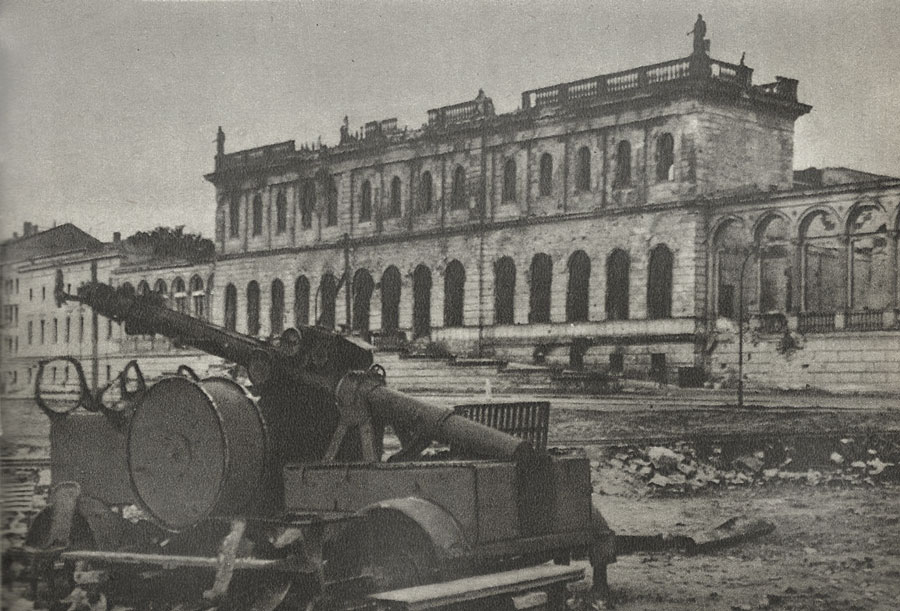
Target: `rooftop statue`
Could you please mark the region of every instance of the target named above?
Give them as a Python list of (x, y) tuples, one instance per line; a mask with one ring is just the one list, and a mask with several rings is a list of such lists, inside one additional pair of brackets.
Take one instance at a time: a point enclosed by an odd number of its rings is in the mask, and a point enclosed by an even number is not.
[(694, 27), (687, 35), (693, 35), (693, 55), (701, 55), (706, 53), (706, 45), (705, 41), (706, 29), (706, 24), (701, 14), (698, 14), (698, 18), (694, 25)]

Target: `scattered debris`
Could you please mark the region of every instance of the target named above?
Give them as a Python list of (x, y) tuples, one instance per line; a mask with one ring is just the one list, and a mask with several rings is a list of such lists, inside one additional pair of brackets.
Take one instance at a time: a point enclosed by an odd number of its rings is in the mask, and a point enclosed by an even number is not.
[[(632, 481), (632, 486), (646, 485), (646, 490), (655, 494), (677, 494), (697, 491), (712, 486), (741, 486), (775, 484), (781, 482), (817, 486), (876, 485), (879, 481), (900, 478), (900, 470), (897, 466), (900, 450), (896, 447), (879, 449), (866, 446), (864, 438), (843, 438), (832, 442), (839, 451), (826, 442), (817, 449), (819, 456), (810, 456), (809, 447), (799, 452), (792, 444), (769, 441), (765, 448), (739, 452), (736, 456), (732, 449), (714, 445), (701, 450), (686, 442), (644, 447), (636, 446), (619, 446), (606, 452), (595, 462), (597, 493), (621, 492), (623, 477)], [(609, 477), (608, 470), (614, 470), (622, 475)]]

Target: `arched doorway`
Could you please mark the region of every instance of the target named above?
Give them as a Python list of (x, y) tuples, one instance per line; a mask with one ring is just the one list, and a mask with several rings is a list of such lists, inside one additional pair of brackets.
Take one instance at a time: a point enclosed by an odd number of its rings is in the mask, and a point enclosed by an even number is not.
[(401, 294), (401, 274), (397, 267), (391, 265), (385, 271), (382, 277), (381, 284), (381, 330), (383, 335), (393, 335), (397, 333), (399, 329), (399, 309)]
[(496, 262), (495, 271), (495, 325), (507, 325), (514, 324), (514, 308), (516, 273), (515, 264), (510, 257), (503, 257)]
[(672, 279), (673, 257), (667, 246), (660, 244), (652, 249), (649, 261), (647, 300), (648, 319), (659, 319), (671, 317), (672, 303)]
[(370, 309), (371, 299), (374, 288), (374, 282), (368, 271), (364, 269), (360, 269), (355, 273), (353, 281), (353, 301), (352, 320), (353, 330), (359, 332), (363, 337), (367, 337), (370, 329)]
[(432, 278), (430, 270), (426, 265), (419, 265), (415, 270), (413, 276), (413, 334), (414, 338), (424, 337), (430, 335), (431, 325), (431, 298)]
[(578, 250), (571, 255), (568, 262), (569, 275), (566, 298), (566, 322), (583, 322), (588, 320), (589, 314), (589, 294), (590, 260), (584, 251)]
[(453, 260), (448, 265), (445, 271), (444, 284), (444, 327), (461, 327), (464, 323), (464, 294), (465, 272), (463, 265), (457, 260)]

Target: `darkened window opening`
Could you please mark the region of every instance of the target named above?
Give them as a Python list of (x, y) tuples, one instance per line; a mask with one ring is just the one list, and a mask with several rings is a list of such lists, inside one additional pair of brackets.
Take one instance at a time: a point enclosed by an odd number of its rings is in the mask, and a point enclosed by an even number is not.
[(385, 271), (382, 277), (381, 284), (381, 329), (383, 334), (395, 334), (399, 329), (399, 309), (401, 294), (401, 275), (398, 269), (393, 266), (389, 266)]
[(451, 209), (467, 209), (467, 203), (466, 172), (462, 166), (457, 166), (454, 172), (451, 193)]
[(624, 370), (624, 355), (621, 353), (611, 353), (609, 356), (609, 373), (616, 374), (622, 374)]
[(464, 291), (465, 271), (460, 261), (454, 260), (447, 267), (445, 271), (445, 285), (444, 322), (445, 327), (459, 327), (463, 326), (464, 300)]
[(258, 194), (253, 198), (252, 215), (252, 234), (255, 236), (262, 234), (263, 220), (263, 208), (262, 197)]
[(229, 237), (239, 237), (240, 215), (240, 196), (235, 194), (231, 196), (229, 203)]
[(430, 269), (423, 265), (419, 265), (415, 270), (413, 276), (413, 332), (414, 338), (424, 337), (430, 335), (431, 317), (431, 297), (432, 279)]
[(420, 192), (420, 210), (423, 212), (430, 212), (432, 207), (433, 191), (432, 176), (430, 172), (426, 171), (422, 175), (420, 179), (419, 194)]
[(337, 225), (338, 219), (338, 193), (336, 185), (332, 178), (327, 178), (325, 186), (326, 190), (326, 226), (333, 226)]
[(307, 277), (300, 275), (295, 282), (294, 301), (294, 323), (296, 327), (305, 326), (309, 325), (310, 291), (310, 285)]
[(316, 203), (315, 183), (311, 180), (305, 180), (302, 185), (300, 198), (301, 228), (308, 229), (312, 227), (312, 218)]
[(276, 201), (276, 233), (280, 234), (285, 232), (287, 227), (287, 201), (285, 193), (283, 191), (278, 193)]
[(590, 149), (586, 146), (580, 148), (577, 155), (576, 174), (576, 190), (581, 191), (591, 191), (591, 156)]
[(657, 158), (656, 177), (658, 181), (670, 181), (674, 180), (674, 140), (671, 133), (666, 132), (659, 136), (657, 142)]
[(284, 308), (285, 304), (284, 285), (278, 278), (271, 283), (270, 327), (270, 335), (274, 336), (282, 333), (284, 329)]
[(530, 270), (530, 279), (529, 322), (536, 323), (550, 323), (552, 275), (552, 260), (550, 256), (540, 252), (533, 257)]
[(371, 299), (374, 288), (374, 282), (368, 271), (364, 269), (360, 269), (355, 273), (353, 283), (353, 301), (352, 320), (353, 330), (359, 332), (367, 339), (370, 328), (370, 315)]
[(673, 255), (666, 245), (659, 244), (651, 251), (649, 263), (647, 296), (648, 318), (653, 319), (671, 318), (672, 300), (672, 289)]
[(502, 192), (502, 202), (512, 202), (516, 201), (516, 163), (514, 159), (508, 159), (505, 163), (504, 168)]
[(248, 284), (247, 291), (247, 331), (248, 335), (257, 336), (260, 331), (260, 290), (257, 281), (252, 281)]
[(546, 153), (541, 156), (540, 162), (539, 185), (539, 192), (540, 196), (549, 196), (552, 194), (553, 184), (553, 161), (552, 156), (548, 153)]
[(400, 178), (395, 176), (391, 181), (390, 196), (390, 203), (388, 211), (388, 217), (395, 218), (401, 216), (402, 206), (402, 183)]
[(370, 221), (372, 216), (372, 198), (371, 183), (367, 180), (363, 182), (361, 188), (360, 205), (359, 218), (360, 222)]
[(568, 269), (569, 273), (566, 297), (566, 322), (580, 322), (587, 321), (589, 316), (589, 292), (590, 260), (584, 251), (579, 250), (571, 255), (568, 262)]
[(321, 309), (319, 313), (318, 325), (327, 329), (332, 329), (335, 327), (336, 317), (337, 283), (333, 275), (329, 273), (324, 275), (321, 281), (319, 290), (320, 294)]
[(651, 353), (651, 360), (650, 375), (651, 379), (663, 384), (667, 382), (666, 354), (662, 353)]
[(607, 281), (606, 294), (606, 311), (608, 320), (627, 320), (629, 316), (629, 270), (630, 262), (628, 254), (622, 250), (616, 248), (607, 259), (606, 277)]
[(629, 186), (631, 182), (631, 147), (629, 141), (623, 140), (618, 143), (616, 154), (616, 171), (613, 185), (616, 189)]
[(514, 324), (514, 312), (515, 292), (516, 272), (515, 265), (512, 259), (508, 257), (503, 257), (497, 263), (495, 267), (495, 324), (500, 325), (505, 325)]

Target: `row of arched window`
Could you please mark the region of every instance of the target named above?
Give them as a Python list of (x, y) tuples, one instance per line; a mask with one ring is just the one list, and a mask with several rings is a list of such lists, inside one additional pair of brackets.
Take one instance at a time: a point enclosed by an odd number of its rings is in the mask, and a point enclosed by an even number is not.
[[(302, 229), (311, 228), (316, 207), (317, 180), (322, 185), (326, 201), (325, 226), (337, 225), (337, 188), (332, 177), (324, 175), (302, 181), (299, 190), (300, 225)], [(667, 132), (657, 136), (655, 153), (657, 181), (674, 181), (674, 137)], [(632, 152), (629, 140), (622, 140), (617, 144), (613, 188), (626, 188), (632, 185)], [(576, 151), (574, 176), (576, 192), (586, 192), (592, 189), (592, 163), (590, 147), (584, 146)], [(450, 198), (450, 209), (455, 210), (467, 208), (467, 180), (465, 168), (459, 164), (453, 171)], [(419, 176), (417, 193), (409, 195), (417, 200), (417, 209), (421, 212), (431, 212), (433, 205), (434, 184), (432, 174), (428, 170)], [(507, 204), (517, 200), (517, 169), (515, 159), (510, 157), (504, 161), (501, 200)], [(538, 190), (540, 197), (550, 197), (554, 193), (553, 157), (549, 152), (540, 156)], [(403, 186), (400, 176), (394, 176), (390, 181), (385, 218), (396, 218), (402, 216)], [(364, 180), (359, 191), (358, 222), (370, 222), (373, 217), (373, 188), (370, 180)], [(264, 207), (262, 194), (254, 194), (250, 211), (250, 234), (257, 237), (263, 233), (264, 219)], [(282, 189), (276, 194), (275, 209), (275, 234), (282, 234), (287, 231), (287, 196)], [(241, 199), (239, 194), (232, 194), (229, 205), (229, 237), (239, 237)]]
[[(340, 283), (332, 273), (325, 273), (312, 300), (317, 309), (310, 317), (311, 287), (307, 276), (299, 276), (294, 283), (294, 326), (314, 324), (333, 329), (336, 322), (336, 301)], [(650, 253), (647, 287), (647, 317), (653, 319), (671, 317), (673, 253), (660, 243)], [(591, 261), (587, 254), (580, 250), (573, 253), (567, 261), (568, 278), (566, 289), (565, 318), (567, 322), (589, 321)], [(606, 314), (608, 321), (629, 319), (630, 257), (626, 251), (616, 248), (606, 259)], [(553, 263), (550, 255), (539, 253), (532, 258), (528, 276), (530, 280), (528, 323), (547, 323), (551, 322), (551, 298), (553, 287)], [(514, 324), (517, 275), (515, 262), (509, 257), (501, 257), (494, 265), (495, 325)], [(445, 268), (443, 282), (444, 299), (443, 327), (464, 327), (466, 269), (460, 261), (453, 260)], [(381, 333), (391, 335), (399, 330), (402, 277), (398, 267), (390, 266), (383, 273), (379, 283), (381, 304)], [(412, 275), (413, 335), (418, 337), (430, 334), (432, 277), (431, 270), (423, 264), (416, 267)], [(370, 329), (370, 307), (376, 284), (368, 269), (358, 269), (352, 278), (352, 327), (356, 332), (367, 333)], [(285, 328), (285, 287), (281, 280), (275, 279), (270, 286), (269, 331), (278, 335)], [(260, 286), (254, 279), (245, 288), (247, 332), (257, 336), (261, 331)], [(225, 289), (224, 320), (227, 329), (237, 329), (238, 289), (233, 283)]]
[(170, 288), (164, 279), (157, 279), (151, 288), (150, 284), (144, 279), (139, 282), (136, 289), (130, 282), (123, 282), (122, 290), (140, 295), (146, 295), (152, 292), (157, 294), (164, 298), (167, 304), (177, 311), (191, 315), (197, 318), (206, 319), (210, 312), (210, 295), (213, 289), (213, 277), (211, 273), (205, 284), (200, 275), (195, 274), (191, 277), (186, 285), (183, 278), (177, 277), (173, 280)]
[[(313, 222), (313, 214), (316, 208), (316, 182), (313, 178), (303, 181), (300, 186), (299, 195), (300, 229), (311, 229)], [(337, 188), (332, 177), (325, 177), (324, 182), (324, 189), (326, 204), (324, 212), (325, 226), (336, 226), (338, 221), (337, 198)], [(262, 235), (264, 226), (264, 206), (262, 194), (256, 193), (253, 198), (250, 211), (250, 234), (255, 237)], [(276, 194), (274, 231), (277, 236), (287, 231), (288, 204), (286, 192), (281, 190)], [(239, 237), (240, 231), (241, 198), (239, 194), (233, 194), (229, 201), (229, 237), (234, 238)]]
[(892, 304), (897, 261), (892, 261), (890, 217), (879, 203), (864, 203), (854, 207), (844, 224), (833, 210), (823, 207), (812, 210), (801, 218), (796, 234), (791, 230), (789, 220), (780, 214), (769, 214), (760, 220), (752, 232), (746, 231), (740, 219), (725, 219), (714, 235), (713, 264), (716, 270), (716, 310), (719, 315), (729, 317), (737, 316), (740, 304), (741, 272), (743, 267), (743, 303), (745, 312), (769, 313), (798, 311), (823, 314), (841, 311), (874, 311), (888, 309)]

